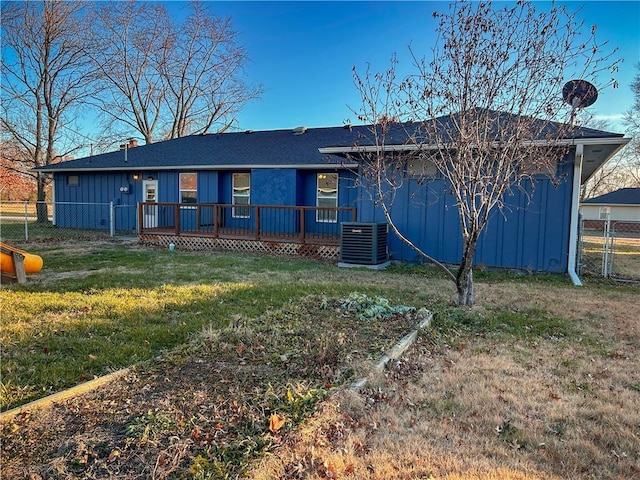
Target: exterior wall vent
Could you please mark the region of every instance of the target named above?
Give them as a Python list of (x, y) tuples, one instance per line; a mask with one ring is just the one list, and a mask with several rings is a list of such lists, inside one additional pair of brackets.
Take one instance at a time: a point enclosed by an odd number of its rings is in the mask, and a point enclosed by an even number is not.
[(389, 264), (387, 245), (388, 224), (382, 223), (343, 222), (341, 226), (340, 255), (339, 267), (353, 267), (384, 268)]

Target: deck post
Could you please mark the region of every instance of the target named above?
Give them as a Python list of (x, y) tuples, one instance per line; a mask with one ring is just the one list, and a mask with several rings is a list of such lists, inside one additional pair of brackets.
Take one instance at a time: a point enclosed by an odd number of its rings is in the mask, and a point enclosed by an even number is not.
[(175, 234), (178, 235), (180, 234), (180, 205), (179, 203), (175, 205)]
[(305, 207), (299, 207), (300, 217), (300, 243), (304, 244), (306, 241), (306, 228), (305, 223), (306, 211)]
[(255, 211), (255, 238), (257, 242), (260, 238), (260, 209), (259, 205), (254, 207)]
[(220, 218), (220, 205), (216, 204), (214, 207), (214, 215), (213, 222), (214, 220), (213, 232), (214, 238), (218, 238), (219, 234)]

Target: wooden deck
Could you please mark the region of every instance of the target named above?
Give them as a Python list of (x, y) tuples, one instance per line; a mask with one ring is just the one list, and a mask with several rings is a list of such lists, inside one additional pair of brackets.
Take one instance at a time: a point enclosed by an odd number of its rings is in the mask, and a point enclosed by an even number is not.
[[(302, 206), (247, 205), (209, 204), (145, 203), (140, 203), (138, 212), (139, 234), (148, 238), (152, 236), (194, 238), (235, 241), (247, 241), (326, 246), (338, 246), (340, 242), (340, 223), (356, 221), (356, 208), (322, 208)], [(244, 216), (233, 216), (241, 208)]]

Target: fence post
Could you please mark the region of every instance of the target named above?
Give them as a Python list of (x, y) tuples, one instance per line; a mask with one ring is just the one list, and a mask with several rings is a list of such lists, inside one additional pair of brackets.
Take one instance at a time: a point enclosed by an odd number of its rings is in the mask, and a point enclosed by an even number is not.
[(113, 237), (115, 236), (115, 210), (114, 203), (112, 200), (109, 205), (110, 230), (110, 236)]
[(578, 216), (578, 233), (577, 238), (576, 261), (576, 272), (579, 276), (582, 275), (582, 259), (584, 244), (583, 238), (584, 230), (584, 220), (581, 213)]
[[(24, 201), (24, 215), (25, 221), (24, 225), (25, 231), (25, 241), (28, 241), (28, 201)], [(37, 202), (36, 204), (36, 211), (37, 209)]]
[(607, 216), (604, 227), (604, 236), (603, 249), (604, 247), (602, 266), (602, 276), (606, 278), (610, 275), (609, 268), (609, 264), (610, 242), (611, 241), (610, 234), (610, 214), (607, 214)]

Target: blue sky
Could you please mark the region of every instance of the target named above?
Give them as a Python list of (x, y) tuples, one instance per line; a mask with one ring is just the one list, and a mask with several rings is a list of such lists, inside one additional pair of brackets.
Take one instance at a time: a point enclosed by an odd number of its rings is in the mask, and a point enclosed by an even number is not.
[[(240, 129), (269, 129), (341, 125), (346, 119), (359, 123), (348, 107), (359, 108), (359, 96), (353, 83), (352, 66), (363, 72), (368, 62), (376, 72), (385, 69), (392, 54), (397, 53), (401, 67), (411, 67), (407, 48), (410, 43), (416, 52), (427, 54), (433, 41), (435, 23), (431, 15), (434, 10), (446, 10), (448, 1), (416, 2), (365, 1), (349, 2), (267, 2), (208, 2), (217, 15), (231, 16), (241, 43), (247, 48), (251, 61), (246, 70), (247, 81), (264, 86), (262, 99), (249, 103), (238, 116)], [(619, 47), (619, 55), (624, 61), (615, 77), (621, 86), (617, 89), (608, 88), (600, 92), (598, 101), (590, 110), (597, 117), (612, 119), (611, 130), (622, 131), (622, 127), (617, 120), (634, 100), (629, 86), (637, 71), (634, 66), (640, 62), (640, 1), (609, 2), (605, 1), (582, 2), (564, 2), (570, 11), (581, 9), (578, 18), (584, 20), (587, 31), (593, 23), (598, 26), (597, 39), (610, 41), (611, 47)], [(535, 2), (538, 9), (549, 7), (550, 2)], [(179, 8), (179, 2), (171, 2), (170, 8)]]

